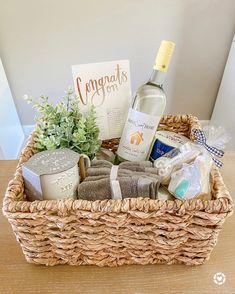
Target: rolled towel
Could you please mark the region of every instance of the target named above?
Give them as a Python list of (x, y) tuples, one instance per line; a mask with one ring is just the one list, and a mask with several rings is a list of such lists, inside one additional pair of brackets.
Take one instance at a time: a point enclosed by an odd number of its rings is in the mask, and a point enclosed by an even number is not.
[[(98, 200), (116, 198), (115, 194), (113, 190), (116, 190), (118, 184), (118, 190), (120, 190), (121, 198), (149, 197), (156, 200), (158, 191), (160, 180), (155, 168), (153, 168), (151, 162), (142, 162), (134, 163), (126, 162), (119, 165), (114, 179), (110, 178), (111, 170), (114, 166), (109, 162), (102, 160), (96, 160), (91, 163), (91, 167), (87, 169), (87, 176), (83, 182), (78, 186), (78, 199), (94, 200)], [(117, 196), (120, 198), (120, 195)]]
[[(137, 177), (133, 176), (134, 177), (118, 177), (117, 179), (119, 183), (121, 191), (122, 197), (123, 198), (148, 197), (156, 200), (159, 185), (159, 181), (155, 179), (155, 182), (154, 179)], [(112, 193), (110, 180), (109, 178), (105, 178), (93, 181), (86, 178), (78, 187), (78, 198), (80, 199), (93, 200), (112, 199)]]
[[(132, 174), (133, 172), (140, 173), (154, 174), (157, 175), (158, 173), (157, 169), (156, 169), (150, 161), (142, 161), (140, 162), (124, 162), (119, 165), (118, 174), (119, 176), (122, 172), (126, 174), (130, 173)], [(113, 165), (109, 162), (104, 160), (94, 160), (91, 162), (91, 166), (87, 171), (87, 176), (106, 175), (110, 175), (110, 171)]]

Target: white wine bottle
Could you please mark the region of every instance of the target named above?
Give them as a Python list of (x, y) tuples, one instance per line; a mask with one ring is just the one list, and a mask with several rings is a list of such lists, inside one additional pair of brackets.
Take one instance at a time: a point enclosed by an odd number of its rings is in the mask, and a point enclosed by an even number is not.
[(117, 157), (118, 161), (138, 161), (147, 160), (157, 127), (165, 109), (166, 103), (166, 96), (162, 87), (165, 77), (171, 58), (175, 45), (173, 42), (163, 40), (157, 54), (152, 74), (148, 82), (139, 88), (134, 99), (132, 107), (129, 111), (117, 152)]

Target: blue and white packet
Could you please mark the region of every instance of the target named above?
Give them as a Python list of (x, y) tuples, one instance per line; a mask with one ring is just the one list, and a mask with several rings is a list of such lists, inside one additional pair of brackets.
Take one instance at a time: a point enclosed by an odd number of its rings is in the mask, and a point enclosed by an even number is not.
[(184, 136), (174, 132), (168, 131), (157, 131), (155, 135), (155, 140), (151, 151), (149, 160), (153, 162), (153, 161), (167, 153), (175, 148), (178, 148), (190, 141), (187, 137)]

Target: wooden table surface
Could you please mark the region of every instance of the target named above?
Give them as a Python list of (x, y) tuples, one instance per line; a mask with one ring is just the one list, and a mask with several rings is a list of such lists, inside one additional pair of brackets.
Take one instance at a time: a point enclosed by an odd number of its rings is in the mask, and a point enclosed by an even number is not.
[[(213, 293), (235, 293), (235, 214), (228, 218), (223, 227), (216, 247), (212, 253), (209, 261), (202, 266), (192, 267), (181, 265), (161, 265), (137, 266), (133, 265), (114, 268), (101, 268), (94, 266), (71, 266), (63, 265), (52, 267), (40, 266), (26, 263), (19, 244), (16, 242), (15, 237), (10, 226), (5, 217), (0, 214), (0, 293), (22, 294), (31, 293), (64, 293), (68, 294), (73, 293), (103, 293), (128, 293), (132, 294), (163, 293), (204, 293), (208, 294)], [(224, 159), (224, 167), (222, 171), (226, 185), (228, 186), (232, 196), (235, 195), (235, 153), (227, 153)], [(18, 161), (0, 161), (0, 197), (3, 197), (8, 182), (12, 177)], [(226, 277), (226, 281), (221, 285), (214, 284), (213, 277), (218, 272), (224, 273)]]

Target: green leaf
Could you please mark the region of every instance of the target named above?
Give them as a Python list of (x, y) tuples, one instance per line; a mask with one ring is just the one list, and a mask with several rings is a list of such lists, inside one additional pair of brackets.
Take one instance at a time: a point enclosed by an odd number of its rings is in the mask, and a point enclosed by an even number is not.
[(43, 95), (35, 102), (31, 96), (25, 96), (26, 101), (32, 103), (33, 108), (37, 110), (38, 114), (35, 120), (36, 124), (35, 133), (36, 131), (35, 147), (40, 151), (45, 150), (49, 150), (57, 148), (70, 148), (79, 153), (84, 153), (93, 158), (95, 154), (101, 145), (101, 141), (98, 140), (99, 132), (96, 122), (96, 117), (95, 108), (91, 107), (87, 114), (83, 115), (80, 111), (79, 106), (79, 100), (78, 96), (74, 95), (72, 88), (69, 87), (64, 97), (54, 106), (49, 102), (49, 98), (47, 96)]

